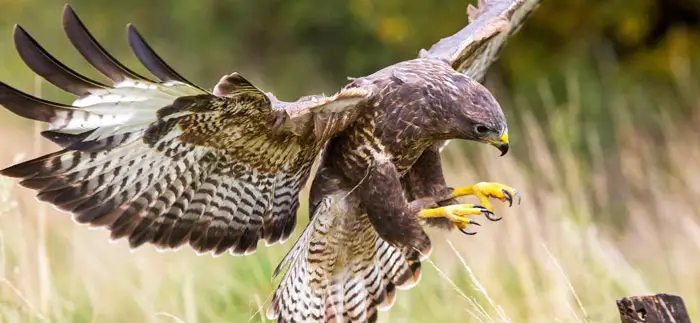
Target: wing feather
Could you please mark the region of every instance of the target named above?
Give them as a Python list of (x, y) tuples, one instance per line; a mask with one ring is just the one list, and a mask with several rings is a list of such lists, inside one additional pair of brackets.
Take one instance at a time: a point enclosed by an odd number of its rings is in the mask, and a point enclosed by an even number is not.
[(162, 249), (177, 248), (188, 243), (198, 252), (248, 254), (256, 250), (260, 238), (268, 244), (286, 240), (296, 224), (299, 192), (310, 174), (312, 164), (326, 141), (342, 130), (364, 111), (361, 102), (370, 96), (372, 90), (349, 86), (330, 97), (320, 96), (306, 97), (294, 102), (279, 101), (271, 94), (263, 92), (237, 73), (225, 76), (212, 94), (192, 84), (166, 64), (141, 37), (133, 26), (128, 27), (129, 43), (140, 62), (161, 80), (157, 83), (134, 72), (115, 59), (97, 42), (71, 8), (66, 4), (63, 15), (64, 29), (69, 39), (86, 60), (115, 84), (105, 85), (89, 79), (68, 68), (45, 50), (21, 26), (15, 29), (16, 48), (27, 65), (39, 75), (58, 87), (78, 96), (70, 105), (47, 101), (20, 91), (0, 81), (0, 105), (22, 117), (48, 123), (50, 128), (41, 134), (61, 146), (63, 150), (8, 167), (0, 174), (21, 179), (20, 184), (36, 191), (38, 199), (54, 205), (60, 210), (72, 213), (76, 222), (105, 227), (110, 230), (112, 239), (126, 238), (133, 249), (149, 242)]
[(205, 91), (186, 79), (167, 64), (151, 47), (140, 34), (132, 24), (127, 24), (128, 40), (134, 54), (145, 67), (154, 75), (164, 82), (173, 81), (181, 82)]
[(469, 6), (467, 11), (470, 19), (470, 23), (454, 35), (442, 39), (427, 50), (422, 50), (419, 56), (441, 59), (450, 63), (454, 69), (464, 73), (477, 81), (482, 82), (489, 67), (498, 57), (508, 38), (514, 34), (543, 0), (479, 0), (478, 7)]
[(70, 41), (82, 56), (94, 67), (104, 75), (116, 83), (120, 83), (129, 79), (136, 80), (149, 81), (149, 79), (131, 70), (122, 64), (109, 54), (96, 40), (87, 29), (72, 8), (66, 3), (63, 12), (63, 24), (64, 30)]
[(41, 47), (36, 40), (29, 35), (21, 26), (16, 25), (14, 31), (14, 41), (16, 49), (25, 64), (37, 74), (56, 86), (65, 91), (80, 96), (89, 95), (92, 90), (103, 89), (110, 87), (81, 75), (63, 64)]
[[(428, 50), (421, 50), (419, 56), (425, 58), (434, 58), (443, 60), (449, 63), (455, 70), (463, 73), (477, 81), (483, 83), (488, 69), (498, 58), (509, 37), (516, 33), (538, 6), (542, 0), (478, 0), (478, 7), (468, 5), (467, 12), (470, 23), (455, 34), (444, 38), (435, 44)], [(446, 140), (441, 143), (440, 151), (446, 147), (450, 141)]]

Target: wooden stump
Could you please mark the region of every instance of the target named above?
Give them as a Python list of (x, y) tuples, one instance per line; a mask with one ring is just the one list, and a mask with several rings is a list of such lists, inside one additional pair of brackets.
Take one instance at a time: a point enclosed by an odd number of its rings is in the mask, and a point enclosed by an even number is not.
[(637, 323), (641, 322), (650, 323), (668, 323), (672, 322), (679, 323), (691, 323), (690, 318), (688, 315), (687, 310), (681, 297), (667, 294), (659, 294), (655, 295), (630, 297), (624, 298), (616, 302), (618, 307), (622, 323)]

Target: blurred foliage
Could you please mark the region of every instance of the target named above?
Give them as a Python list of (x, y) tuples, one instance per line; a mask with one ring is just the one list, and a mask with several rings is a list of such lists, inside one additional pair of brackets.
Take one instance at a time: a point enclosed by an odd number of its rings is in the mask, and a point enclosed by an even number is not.
[[(365, 75), (398, 61), (416, 57), (420, 48), (428, 48), (438, 40), (455, 32), (467, 23), (466, 2), (449, 0), (421, 1), (396, 0), (256, 1), (234, 0), (154, 0), (147, 2), (134, 0), (110, 1), (76, 0), (68, 1), (100, 42), (118, 58), (138, 71), (146, 73), (131, 53), (126, 40), (124, 26), (131, 21), (160, 55), (182, 74), (201, 86), (211, 88), (222, 74), (238, 71), (266, 90), (274, 92), (280, 98), (292, 100), (299, 96), (318, 92), (331, 93), (346, 83), (346, 78)], [(506, 48), (502, 57), (492, 68), (487, 81), (499, 98), (508, 97), (503, 90), (526, 101), (527, 112), (522, 102), (504, 102), (503, 108), (515, 124), (521, 119), (523, 112), (532, 113), (539, 118), (548, 118), (561, 107), (564, 98), (571, 94), (564, 85), (573, 72), (582, 83), (581, 87), (604, 87), (594, 91), (603, 96), (590, 99), (573, 121), (593, 124), (597, 131), (611, 133), (612, 115), (607, 109), (608, 93), (643, 90), (665, 95), (682, 96), (688, 93), (678, 93), (700, 61), (692, 58), (700, 57), (700, 1), (694, 0), (543, 0), (541, 7)], [(80, 72), (99, 79), (103, 79), (78, 56), (63, 34), (60, 18), (63, 1), (51, 0), (0, 1), (4, 19), (0, 23), (0, 52), (3, 64), (0, 68), (0, 79), (26, 90), (34, 87), (32, 75), (14, 52), (11, 34), (12, 23), (20, 23), (52, 53)], [(659, 105), (642, 101), (634, 115), (653, 127)], [(44, 93), (48, 99), (71, 100), (69, 96), (51, 87), (45, 87)], [(691, 110), (695, 102), (688, 102), (663, 113), (684, 114)], [(550, 102), (539, 102), (544, 79), (549, 81)], [(584, 146), (580, 139), (574, 146)]]
[[(543, 4), (508, 46), (490, 72), (488, 82), (509, 117), (514, 154), (495, 163), (491, 149), (465, 142), (454, 142), (444, 155), (450, 183), (466, 185), (481, 180), (503, 181), (522, 189), (526, 199), (522, 208), (500, 209), (514, 216), (467, 241), (453, 235), (489, 291), (518, 322), (541, 322), (568, 316), (573, 302), (568, 287), (553, 267), (547, 246), (561, 263), (594, 322), (615, 320), (614, 298), (655, 291), (676, 292), (694, 301), (699, 290), (698, 242), (699, 143), (696, 130), (700, 122), (700, 80), (692, 71), (700, 71), (700, 1), (694, 0), (543, 0)], [(465, 1), (365, 0), (228, 0), (120, 0), (68, 0), (92, 33), (111, 53), (136, 71), (146, 73), (129, 50), (124, 26), (131, 21), (156, 51), (180, 73), (203, 87), (212, 88), (222, 74), (239, 71), (257, 85), (286, 99), (317, 92), (333, 92), (351, 76), (365, 75), (387, 65), (417, 56), (418, 52), (466, 25)], [(104, 232), (77, 227), (67, 217), (51, 216), (48, 240), (38, 239), (37, 209), (42, 207), (26, 189), (10, 195), (8, 182), (0, 181), (0, 300), (0, 322), (26, 322), (25, 313), (43, 313), (54, 321), (157, 321), (149, 316), (171, 313), (189, 322), (231, 319), (239, 321), (253, 317), (273, 287), (268, 275), (290, 245), (259, 248), (257, 255), (246, 258), (195, 257), (193, 253), (159, 254), (147, 247), (130, 254), (125, 244), (109, 246)], [(62, 32), (60, 16), (64, 0), (0, 0), (0, 80), (28, 92), (38, 92), (34, 76), (15, 53), (11, 33), (13, 24), (18, 23), (65, 64), (97, 80), (105, 80), (82, 60)], [(464, 321), (465, 312), (444, 310), (445, 299), (465, 308), (477, 308), (462, 301), (461, 290), (489, 309), (461, 266), (454, 266), (454, 253), (438, 246), (434, 257), (459, 287), (448, 283), (427, 263), (422, 284), (411, 292), (402, 292), (395, 307), (387, 315), (397, 321)], [(35, 155), (42, 149), (32, 123), (1, 110), (0, 135), (7, 139), (0, 157), (7, 166), (20, 150)], [(36, 249), (46, 242), (52, 266), (50, 280), (40, 275)], [(68, 103), (72, 97), (50, 86), (42, 86), (42, 97)], [(40, 285), (45, 282), (52, 287), (42, 296)], [(693, 313), (700, 313), (697, 303), (687, 303)], [(308, 218), (302, 205), (301, 224)], [(619, 230), (609, 230), (614, 221)]]
[[(136, 66), (125, 41), (124, 24), (133, 22), (162, 56), (178, 70), (203, 86), (212, 86), (221, 74), (239, 71), (284, 97), (294, 97), (316, 91), (333, 91), (343, 84), (346, 77), (364, 75), (397, 61), (415, 57), (421, 48), (428, 48), (436, 41), (455, 32), (466, 24), (465, 1), (444, 0), (426, 1), (391, 0), (338, 0), (316, 1), (308, 0), (286, 1), (154, 0), (146, 2), (138, 0), (107, 1), (75, 0), (70, 2), (93, 33), (112, 52)], [(510, 86), (533, 87), (537, 80), (575, 65), (588, 64), (601, 57), (618, 59), (634, 79), (654, 77), (671, 79), (676, 71), (673, 62), (682, 57), (698, 57), (700, 53), (700, 2), (693, 0), (545, 0), (539, 10), (507, 48), (501, 60), (494, 69)], [(52, 51), (77, 67), (83, 66), (61, 33), (60, 14), (63, 1), (51, 0), (0, 1), (4, 13), (0, 28), (6, 36), (0, 38), (3, 61), (12, 56), (9, 32), (13, 23), (20, 23)], [(18, 73), (17, 67), (4, 66), (0, 73)]]
[[(525, 118), (535, 118), (543, 129), (550, 149), (567, 149), (583, 160), (592, 161), (591, 141), (600, 146), (608, 157), (608, 172), (619, 172), (617, 144), (621, 114), (615, 107), (623, 99), (632, 112), (623, 118), (633, 118), (634, 124), (650, 134), (649, 140), (663, 141), (661, 117), (683, 122), (698, 105), (693, 71), (700, 69), (700, 1), (694, 0), (543, 0), (543, 4), (508, 45), (488, 76), (488, 85), (495, 93), (509, 118), (515, 156), (521, 156), (534, 147), (522, 138)], [(222, 74), (238, 71), (265, 90), (274, 92), (280, 98), (292, 100), (299, 96), (319, 92), (332, 93), (346, 83), (346, 77), (366, 75), (390, 64), (417, 56), (418, 51), (457, 31), (467, 23), (466, 2), (442, 0), (428, 1), (391, 0), (328, 0), (324, 1), (166, 0), (138, 1), (74, 0), (69, 2), (97, 39), (120, 60), (137, 71), (148, 74), (129, 51), (124, 26), (132, 22), (157, 52), (179, 72), (203, 87), (212, 88)], [(0, 1), (4, 18), (0, 22), (0, 79), (29, 92), (36, 87), (33, 75), (14, 51), (11, 34), (12, 24), (19, 23), (54, 55), (76, 70), (99, 80), (105, 79), (88, 66), (71, 46), (61, 27), (61, 11), (64, 1), (49, 0)], [(43, 86), (42, 95), (48, 99), (69, 102), (73, 98), (50, 86)], [(465, 159), (479, 147), (462, 142)], [(29, 129), (29, 120), (3, 126)]]
[[(346, 83), (346, 77), (366, 75), (390, 64), (417, 56), (418, 51), (457, 31), (467, 23), (466, 2), (458, 1), (361, 0), (291, 1), (274, 0), (254, 1), (185, 0), (119, 1), (74, 0), (69, 2), (97, 39), (119, 59), (139, 72), (147, 73), (130, 52), (125, 35), (125, 25), (132, 22), (161, 56), (183, 75), (204, 87), (211, 88), (222, 74), (238, 71), (265, 90), (274, 92), (280, 98), (293, 100), (298, 96), (321, 92), (331, 93)], [(523, 118), (533, 117), (544, 130), (551, 149), (569, 149), (582, 159), (591, 160), (593, 152), (589, 148), (592, 140), (601, 145), (611, 161), (608, 169), (615, 169), (616, 145), (620, 112), (613, 108), (622, 98), (631, 105), (629, 117), (656, 141), (663, 140), (660, 118), (668, 117), (681, 123), (697, 107), (696, 82), (691, 71), (700, 69), (700, 2), (696, 0), (543, 0), (543, 4), (507, 46), (501, 59), (492, 67), (487, 82), (498, 98), (510, 120), (516, 157), (534, 148), (519, 136), (524, 133)], [(36, 87), (34, 76), (14, 52), (11, 34), (12, 24), (19, 23), (52, 53), (71, 67), (91, 77), (105, 80), (88, 66), (70, 45), (61, 28), (61, 8), (65, 2), (52, 0), (0, 1), (4, 18), (0, 22), (0, 57), (0, 79), (29, 92)], [(55, 88), (46, 85), (41, 92), (48, 99), (70, 102), (71, 97)], [(26, 127), (30, 122), (23, 120), (8, 127)], [(467, 156), (476, 147), (463, 144)]]

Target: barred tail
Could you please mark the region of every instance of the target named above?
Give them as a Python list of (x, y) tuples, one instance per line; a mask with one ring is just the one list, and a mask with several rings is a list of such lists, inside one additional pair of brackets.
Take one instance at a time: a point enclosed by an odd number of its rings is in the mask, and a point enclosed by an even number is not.
[(393, 247), (379, 237), (365, 214), (360, 215), (350, 214), (342, 195), (329, 196), (321, 203), (302, 235), (275, 271), (275, 276), (287, 265), (291, 266), (283, 277), (275, 292), (267, 313), (268, 319), (276, 319), (280, 322), (375, 322), (377, 318), (377, 310), (387, 310), (394, 304), (396, 289), (409, 289), (419, 282), (421, 275), (421, 261), (431, 250), (420, 252), (413, 250), (404, 250)]

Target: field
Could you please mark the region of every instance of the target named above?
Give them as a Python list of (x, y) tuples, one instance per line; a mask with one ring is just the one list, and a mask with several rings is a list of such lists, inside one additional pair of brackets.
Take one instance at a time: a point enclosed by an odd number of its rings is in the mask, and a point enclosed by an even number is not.
[[(502, 158), (494, 148), (467, 142), (454, 142), (443, 152), (443, 162), (449, 186), (461, 186), (483, 181), (500, 182), (517, 188), (523, 194), (523, 204), (510, 208), (497, 202), (495, 212), (505, 218), (499, 223), (480, 218), (476, 236), (430, 231), (435, 246), (431, 259), (423, 264), (422, 281), (413, 289), (398, 292), (395, 307), (379, 315), (382, 322), (619, 322), (615, 300), (627, 296), (664, 293), (682, 295), (693, 319), (700, 319), (700, 82), (697, 55), (700, 33), (672, 34), (661, 52), (621, 63), (614, 55), (576, 51), (574, 45), (556, 62), (548, 56), (562, 39), (589, 46), (570, 35), (582, 18), (545, 14), (533, 21), (532, 35), (550, 35), (552, 39), (522, 39), (504, 52), (504, 64), (489, 77), (489, 84), (510, 120), (511, 153)], [(0, 322), (266, 322), (263, 312), (277, 283), (270, 275), (307, 221), (305, 192), (294, 237), (284, 244), (265, 248), (261, 242), (256, 254), (246, 257), (196, 255), (189, 248), (162, 253), (147, 245), (131, 251), (125, 241), (109, 242), (108, 232), (76, 225), (69, 216), (35, 200), (31, 192), (7, 178), (0, 178)], [(151, 27), (146, 38), (185, 74), (215, 82), (224, 67), (235, 66), (254, 81), (283, 94), (333, 89), (344, 80), (336, 76), (350, 69), (355, 76), (402, 55), (410, 57), (422, 41), (433, 40), (463, 23), (464, 14), (440, 5), (422, 8), (424, 2), (394, 1), (375, 8), (387, 15), (403, 10), (395, 17), (374, 16), (361, 8), (368, 1), (350, 0), (346, 11), (302, 1), (285, 3), (285, 11), (236, 3), (203, 6), (180, 0), (180, 7), (159, 0), (143, 12), (166, 13), (168, 22), (131, 11), (138, 1), (127, 0), (113, 12), (102, 9), (103, 3), (82, 1), (79, 11), (118, 57), (127, 57), (121, 22), (128, 17)], [(79, 66), (80, 58), (56, 32), (61, 3), (36, 0), (0, 2), (3, 6), (2, 32), (9, 31), (14, 15), (70, 66)], [(43, 125), (30, 123), (0, 108), (0, 168), (57, 149), (37, 134)], [(32, 76), (15, 54), (9, 32), (0, 35), (0, 79), (25, 91), (63, 102), (71, 98)], [(549, 1), (548, 13), (560, 12), (554, 3), (569, 9), (565, 13), (577, 15), (582, 6), (598, 14), (582, 1)], [(642, 5), (619, 21), (633, 31), (643, 30)], [(256, 24), (266, 12), (285, 33), (270, 32)], [(347, 31), (348, 35), (309, 32), (316, 24)], [(215, 11), (233, 7), (242, 10), (232, 19)], [(432, 16), (447, 17), (434, 31)], [(297, 81), (300, 74), (319, 75), (311, 80)], [(376, 25), (377, 40), (365, 30)], [(582, 24), (599, 33), (597, 22)], [(638, 68), (658, 77), (643, 78)], [(131, 55), (123, 62), (135, 66)], [(267, 41), (280, 47), (266, 48)]]
[[(522, 205), (511, 208), (497, 204), (497, 212), (506, 218), (498, 224), (484, 220), (477, 236), (432, 234), (436, 247), (430, 261), (424, 264), (421, 284), (408, 291), (400, 291), (393, 310), (381, 314), (380, 319), (387, 322), (465, 321), (470, 322), (616, 322), (615, 300), (625, 296), (663, 292), (682, 295), (692, 316), (700, 315), (700, 199), (700, 140), (695, 129), (700, 128), (699, 98), (684, 94), (697, 93), (700, 84), (678, 78), (676, 87), (662, 89), (679, 95), (656, 95), (642, 88), (601, 92), (605, 85), (572, 72), (565, 74), (566, 97), (555, 100), (549, 80), (542, 80), (537, 93), (497, 93), (504, 106), (520, 110), (512, 127), (514, 153), (498, 159), (495, 149), (470, 143), (454, 142), (443, 152), (448, 183), (455, 186), (486, 180), (506, 183), (520, 189), (524, 198)], [(12, 180), (0, 180), (0, 316), (3, 322), (208, 322), (212, 321), (265, 322), (260, 313), (276, 283), (270, 273), (291, 243), (260, 249), (251, 257), (197, 256), (188, 249), (160, 254), (149, 245), (130, 252), (125, 242), (109, 243), (107, 232), (75, 225), (69, 217), (35, 201), (29, 191), (18, 187)], [(35, 128), (14, 122), (18, 118), (3, 114), (5, 139), (0, 157), (4, 166), (54, 149), (35, 135)], [(604, 124), (587, 121), (585, 108), (596, 104), (609, 117)], [(664, 106), (688, 105), (690, 113), (680, 117), (664, 112)], [(545, 117), (536, 117), (530, 104), (543, 109)], [(301, 215), (302, 226), (307, 217), (303, 203)], [(649, 114), (632, 113), (644, 107)]]

